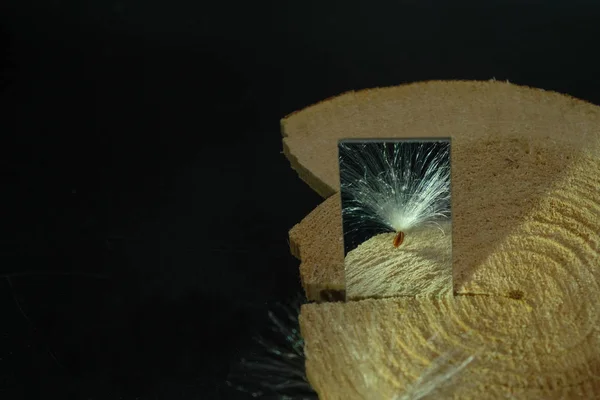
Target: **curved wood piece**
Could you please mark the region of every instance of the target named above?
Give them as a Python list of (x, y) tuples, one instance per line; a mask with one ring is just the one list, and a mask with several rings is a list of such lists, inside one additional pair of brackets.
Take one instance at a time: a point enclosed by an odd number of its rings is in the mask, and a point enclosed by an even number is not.
[[(410, 298), (307, 305), (302, 310), (301, 325), (306, 344), (308, 378), (323, 399), (399, 398), (415, 390), (423, 396), (447, 386), (443, 377), (451, 376), (457, 383), (447, 392), (433, 396), (464, 398), (551, 398), (600, 396), (600, 108), (560, 94), (497, 82), (431, 82), (348, 93), (298, 112), (282, 120), (285, 152), (304, 180), (326, 197), (338, 190), (337, 139), (345, 138), (452, 137), (452, 225), (454, 288), (458, 296), (442, 291), (433, 296), (420, 294)], [(303, 282), (319, 289), (334, 282), (341, 289), (343, 268), (339, 198), (329, 199), (294, 229), (290, 236), (299, 235)]]

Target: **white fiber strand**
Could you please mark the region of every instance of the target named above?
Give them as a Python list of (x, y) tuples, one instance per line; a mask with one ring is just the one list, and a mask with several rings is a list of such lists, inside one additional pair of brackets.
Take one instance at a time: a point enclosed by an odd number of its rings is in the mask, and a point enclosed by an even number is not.
[(340, 171), (342, 195), (344, 200), (342, 212), (350, 231), (355, 231), (364, 226), (376, 226), (387, 231), (406, 232), (420, 225), (429, 224), (437, 225), (437, 221), (450, 218), (450, 167), (449, 158), (450, 146), (449, 142), (395, 142), (340, 143)]

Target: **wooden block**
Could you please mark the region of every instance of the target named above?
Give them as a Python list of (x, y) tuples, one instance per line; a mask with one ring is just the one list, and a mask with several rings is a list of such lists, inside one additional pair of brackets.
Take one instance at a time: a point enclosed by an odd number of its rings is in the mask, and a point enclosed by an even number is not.
[(301, 260), (300, 269), (301, 281), (307, 297), (310, 301), (328, 301), (345, 299), (344, 267), (343, 236), (342, 231), (341, 208), (339, 196), (332, 196), (321, 204), (304, 219), (290, 230), (289, 236), (292, 253)]
[[(302, 307), (300, 319), (305, 345), (307, 375), (321, 400), (398, 399), (432, 398), (477, 399), (517, 398), (522, 399), (600, 398), (600, 334), (597, 315), (598, 300), (589, 305), (582, 301), (576, 309), (558, 312), (552, 302), (540, 303), (497, 296), (445, 296), (441, 297), (412, 297), (342, 303), (309, 304)], [(550, 291), (544, 291), (548, 297), (554, 294)]]
[[(307, 374), (322, 398), (400, 398), (413, 390), (424, 390), (418, 377), (446, 376), (444, 372), (430, 375), (430, 366), (457, 366), (474, 356), (454, 377), (460, 381), (448, 393), (435, 397), (474, 398), (552, 398), (600, 396), (600, 322), (600, 189), (600, 108), (564, 95), (498, 82), (431, 82), (348, 93), (288, 116), (282, 122), (284, 150), (303, 179), (324, 196), (331, 196), (338, 190), (337, 139), (348, 138), (452, 137), (452, 223), (454, 290), (459, 296), (422, 286), (417, 296), (404, 299), (309, 305), (302, 309), (301, 322), (307, 353)], [(328, 287), (343, 288), (343, 259), (339, 197), (329, 199), (291, 231), (296, 235), (302, 261), (301, 276), (310, 298), (320, 297), (319, 289)]]

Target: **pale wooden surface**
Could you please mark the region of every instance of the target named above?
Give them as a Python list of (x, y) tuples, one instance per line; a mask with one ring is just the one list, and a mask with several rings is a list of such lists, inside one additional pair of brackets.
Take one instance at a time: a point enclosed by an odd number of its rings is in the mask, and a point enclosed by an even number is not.
[(396, 233), (385, 233), (374, 236), (348, 253), (345, 258), (344, 268), (347, 300), (358, 300), (368, 298), (382, 298), (400, 296), (413, 296), (419, 294), (436, 294), (441, 295), (445, 292), (452, 292), (452, 262), (451, 251), (452, 239), (450, 222), (443, 222), (439, 227), (431, 226), (417, 227), (407, 235), (403, 243), (398, 249), (392, 245)]
[[(432, 82), (346, 94), (303, 110), (282, 120), (285, 151), (308, 183), (325, 196), (338, 190), (336, 140), (353, 137), (452, 137), (453, 264), (455, 289), (460, 296), (425, 297), (304, 306), (300, 322), (306, 342), (307, 370), (312, 384), (323, 398), (391, 398), (410, 390), (424, 366), (433, 363), (438, 353), (478, 355), (456, 378), (471, 382), (467, 390), (460, 382), (443, 396), (493, 398), (511, 394), (517, 398), (599, 397), (600, 377), (600, 242), (597, 235), (600, 230), (600, 108), (559, 94), (497, 82)], [(314, 228), (302, 229), (304, 222), (295, 228), (300, 242), (315, 243), (316, 237), (322, 243), (300, 255), (314, 287), (329, 284), (317, 278), (335, 277), (343, 258), (334, 254), (341, 237), (341, 227), (324, 232), (315, 230), (334, 220), (335, 204), (331, 199)], [(328, 249), (329, 259), (315, 252), (317, 248)], [(434, 344), (426, 341), (435, 334)]]
[(345, 289), (344, 274), (344, 257), (341, 212), (339, 196), (332, 196), (321, 204), (298, 224), (290, 230), (289, 236), (292, 253), (301, 260), (300, 273), (302, 284), (308, 299), (312, 301), (327, 300), (327, 293), (337, 292), (339, 297), (344, 298), (343, 293)]
[[(537, 307), (526, 301), (490, 296), (446, 296), (442, 298), (420, 297), (362, 301), (351, 303), (327, 303), (304, 305), (301, 314), (302, 335), (305, 339), (306, 366), (309, 379), (322, 400), (389, 399), (407, 394), (412, 398), (425, 389), (428, 381), (447, 372), (470, 356), (475, 357), (463, 370), (441, 384), (427, 398), (483, 399), (506, 398), (532, 399), (571, 398), (591, 399), (600, 397), (600, 337), (597, 320), (587, 315), (578, 316), (582, 320), (573, 324), (574, 315), (563, 322), (563, 313), (557, 313), (552, 304)], [(432, 371), (420, 386), (414, 384), (429, 366)], [(437, 365), (437, 360), (447, 354), (449, 359)], [(577, 315), (579, 307), (571, 311)]]

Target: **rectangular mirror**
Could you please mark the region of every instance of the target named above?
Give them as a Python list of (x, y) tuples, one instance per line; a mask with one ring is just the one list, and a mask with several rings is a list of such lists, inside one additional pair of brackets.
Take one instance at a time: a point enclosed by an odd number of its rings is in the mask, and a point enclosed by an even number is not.
[(380, 298), (452, 291), (452, 259), (450, 139), (432, 139), (356, 140), (341, 140), (338, 145), (344, 241), (346, 300), (354, 300), (369, 298)]

